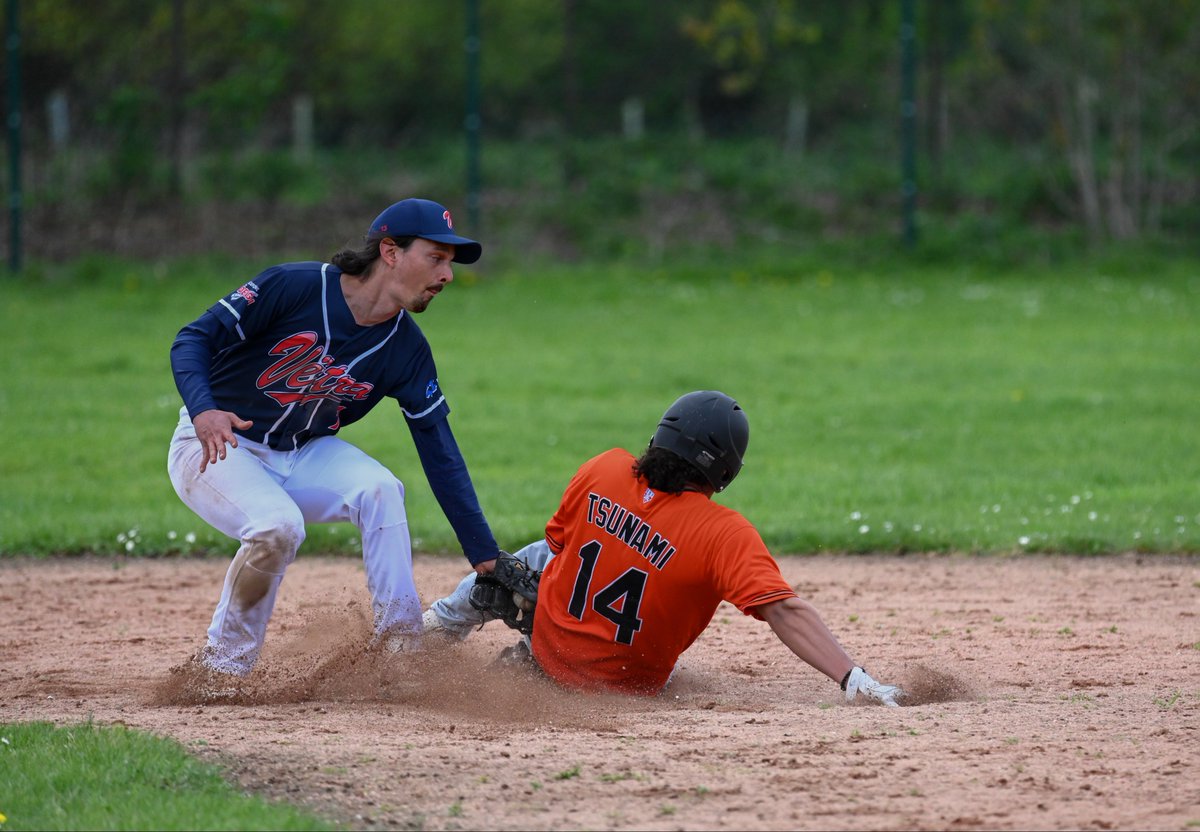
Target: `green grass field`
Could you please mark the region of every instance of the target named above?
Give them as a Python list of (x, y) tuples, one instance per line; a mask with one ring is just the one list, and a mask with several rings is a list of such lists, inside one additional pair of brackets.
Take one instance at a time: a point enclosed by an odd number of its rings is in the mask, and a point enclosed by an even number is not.
[(337, 828), (293, 807), (242, 794), (223, 779), (219, 768), (196, 761), (179, 743), (123, 728), (83, 724), (62, 728), (45, 723), (0, 725), (0, 828), (7, 830), (253, 830), (316, 830)]
[[(500, 544), (512, 549), (539, 536), (567, 480), (581, 461), (614, 445), (640, 451), (666, 405), (689, 389), (720, 388), (741, 400), (750, 417), (753, 438), (739, 482), (718, 499), (749, 516), (775, 551), (1164, 552), (1200, 552), (1200, 330), (1200, 260), (1011, 268), (905, 264), (839, 265), (854, 258), (803, 258), (668, 266), (600, 265), (481, 275), (460, 267), (457, 281), (419, 320), (433, 345), (454, 428)], [(165, 451), (180, 405), (169, 370), (168, 349), (177, 328), (267, 264), (208, 261), (140, 265), (91, 259), (47, 272), (46, 279), (5, 284), (0, 320), (11, 355), (10, 382), (0, 388), (0, 553), (231, 552), (234, 547), (180, 504), (165, 475)], [(457, 551), (456, 543), (426, 484), (399, 412), (387, 403), (342, 434), (388, 464), (409, 486), (411, 526), (419, 549)], [(341, 525), (311, 529), (304, 551), (356, 551), (354, 529)]]

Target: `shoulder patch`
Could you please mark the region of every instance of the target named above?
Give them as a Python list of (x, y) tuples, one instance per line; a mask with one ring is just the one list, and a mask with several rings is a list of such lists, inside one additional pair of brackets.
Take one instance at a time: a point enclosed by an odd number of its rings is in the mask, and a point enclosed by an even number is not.
[(259, 292), (259, 288), (253, 281), (249, 281), (230, 294), (229, 300), (234, 301), (240, 298), (245, 300), (248, 306), (256, 301)]

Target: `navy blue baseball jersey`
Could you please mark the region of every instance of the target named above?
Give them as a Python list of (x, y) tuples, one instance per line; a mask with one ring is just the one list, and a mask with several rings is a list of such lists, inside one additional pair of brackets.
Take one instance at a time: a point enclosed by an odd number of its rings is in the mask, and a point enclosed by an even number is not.
[(196, 320), (181, 329), (171, 348), (171, 363), (176, 383), (191, 418), (211, 408), (229, 411), (254, 423), (237, 434), (285, 452), (296, 449), (315, 437), (332, 434), (362, 417), (385, 396), (396, 398), (403, 410), (428, 482), (472, 565), (497, 557), (498, 546), (481, 509), (468, 472), (448, 422), (449, 407), (441, 390), (428, 342), (408, 311), (375, 326), (359, 326), (347, 305), (340, 284), (341, 270), (328, 263), (302, 262), (271, 267), (220, 300)]
[(213, 352), (192, 359), (186, 346), (172, 358), (181, 393), (191, 416), (215, 407), (252, 421), (254, 426), (237, 433), (278, 450), (293, 450), (316, 436), (329, 435), (365, 416), (385, 395), (396, 399), (413, 428), (443, 420), (450, 410), (438, 382), (436, 367), (427, 340), (409, 312), (401, 311), (395, 318), (373, 326), (358, 326), (345, 301), (340, 284), (341, 271), (328, 263), (302, 262), (272, 266), (219, 301), (180, 335), (186, 343), (188, 333), (205, 338)]

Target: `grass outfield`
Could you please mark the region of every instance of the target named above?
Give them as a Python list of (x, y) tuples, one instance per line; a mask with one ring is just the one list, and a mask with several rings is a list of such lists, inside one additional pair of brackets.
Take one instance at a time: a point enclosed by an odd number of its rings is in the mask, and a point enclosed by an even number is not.
[[(455, 431), (500, 544), (513, 549), (537, 537), (576, 465), (610, 446), (641, 450), (664, 408), (681, 392), (720, 387), (743, 402), (753, 427), (747, 464), (736, 485), (717, 499), (747, 514), (777, 553), (828, 551), (1200, 551), (1200, 262), (1193, 259), (1120, 266), (1031, 267), (1014, 270), (902, 265), (851, 268), (805, 260), (676, 267), (584, 266), (479, 277), (469, 270), (418, 319), (432, 342)], [(267, 263), (189, 262), (145, 265), (91, 260), (51, 273), (48, 280), (5, 285), (0, 319), (12, 364), (0, 393), (0, 549), (1, 553), (234, 551), (232, 545), (180, 504), (165, 474), (165, 453), (179, 405), (168, 365), (168, 346), (179, 327)], [(451, 531), (428, 490), (399, 412), (387, 403), (342, 433), (393, 468), (408, 486), (411, 527), (420, 549), (458, 551)], [(358, 542), (351, 526), (312, 527), (304, 551), (354, 551)]]
[(5, 772), (0, 800), (0, 824), (6, 830), (189, 830), (318, 830), (338, 828), (290, 806), (243, 794), (223, 780), (218, 768), (196, 761), (176, 742), (119, 727), (103, 727), (86, 724), (62, 728), (45, 723), (0, 725), (0, 770)]

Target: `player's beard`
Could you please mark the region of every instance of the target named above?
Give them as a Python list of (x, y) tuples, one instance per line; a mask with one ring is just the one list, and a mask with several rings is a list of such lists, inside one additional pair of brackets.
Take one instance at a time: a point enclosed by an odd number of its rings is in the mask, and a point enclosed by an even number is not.
[(424, 290), (416, 297), (408, 308), (411, 313), (416, 314), (420, 313), (426, 310), (432, 301), (440, 292), (440, 287), (438, 291)]

